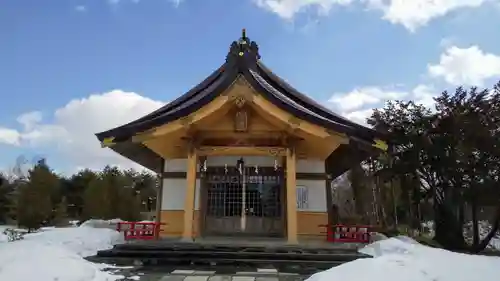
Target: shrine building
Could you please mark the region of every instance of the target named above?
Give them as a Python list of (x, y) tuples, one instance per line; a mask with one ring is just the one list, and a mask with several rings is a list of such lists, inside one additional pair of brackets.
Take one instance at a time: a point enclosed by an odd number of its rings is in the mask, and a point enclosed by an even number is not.
[(293, 245), (302, 239), (324, 237), (320, 225), (329, 223), (332, 200), (331, 181), (368, 157), (388, 149), (382, 134), (353, 122), (331, 111), (295, 89), (265, 66), (261, 60), (257, 44), (249, 39), (243, 30), (241, 39), (232, 43), (224, 63), (203, 81), (183, 95), (159, 109), (130, 123), (96, 134), (102, 145), (131, 160), (161, 175), (162, 180), (158, 194), (158, 209), (157, 220), (164, 223), (162, 236), (176, 237), (191, 240), (197, 237), (228, 236), (267, 237), (281, 237)]

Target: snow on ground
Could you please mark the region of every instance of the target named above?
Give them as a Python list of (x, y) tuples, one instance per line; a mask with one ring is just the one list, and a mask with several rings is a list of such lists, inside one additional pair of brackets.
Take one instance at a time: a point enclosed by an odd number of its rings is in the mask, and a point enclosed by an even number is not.
[(3, 230), (0, 229), (0, 243), (7, 242), (8, 242), (8, 236), (4, 234), (3, 235)]
[(384, 281), (462, 281), (485, 280), (497, 280), (500, 275), (500, 258), (455, 253), (440, 249), (432, 248), (422, 245), (408, 237), (396, 237), (370, 244), (358, 251), (374, 256), (374, 258), (361, 259), (338, 266), (311, 276), (307, 281), (334, 281), (338, 280), (357, 281), (361, 280)]
[(116, 229), (116, 225), (120, 222), (124, 222), (123, 220), (116, 218), (118, 219), (105, 220), (95, 219), (91, 219), (86, 221), (81, 224), (81, 226), (84, 226), (98, 228), (103, 228)]
[(115, 244), (123, 241), (122, 235), (115, 231), (107, 228), (96, 228), (89, 226), (54, 228), (43, 231), (24, 235), (24, 240), (6, 243), (0, 243), (0, 280), (8, 280), (17, 281), (26, 280), (49, 281), (57, 280), (66, 281), (112, 281), (124, 277), (101, 271), (108, 266), (95, 264), (83, 259), (87, 256), (93, 255), (99, 250), (111, 248)]
[(79, 227), (57, 228), (49, 231), (39, 232), (24, 235), (24, 240), (27, 241), (43, 242), (43, 244), (51, 246), (62, 247), (80, 256), (85, 257), (95, 255), (98, 250), (107, 249), (111, 248), (115, 244), (122, 241), (123, 237), (121, 234), (113, 230), (105, 228), (96, 228), (84, 226)]

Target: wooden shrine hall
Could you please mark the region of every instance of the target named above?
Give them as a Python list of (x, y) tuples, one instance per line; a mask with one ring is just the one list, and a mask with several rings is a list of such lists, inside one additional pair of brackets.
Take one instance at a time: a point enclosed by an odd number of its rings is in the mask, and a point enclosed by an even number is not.
[(231, 236), (256, 237), (281, 237), (291, 244), (296, 244), (301, 239), (320, 237), (323, 230), (317, 226), (329, 223), (332, 200), (331, 181), (368, 157), (388, 149), (382, 134), (353, 122), (331, 111), (295, 89), (267, 68), (260, 59), (258, 45), (249, 39), (243, 30), (241, 39), (232, 43), (224, 63), (203, 81), (183, 95), (159, 109), (130, 123), (96, 134), (102, 146), (110, 148), (119, 154), (161, 175), (162, 179), (158, 196), (158, 210), (157, 221), (165, 223), (161, 236), (176, 237), (191, 241), (194, 237)]

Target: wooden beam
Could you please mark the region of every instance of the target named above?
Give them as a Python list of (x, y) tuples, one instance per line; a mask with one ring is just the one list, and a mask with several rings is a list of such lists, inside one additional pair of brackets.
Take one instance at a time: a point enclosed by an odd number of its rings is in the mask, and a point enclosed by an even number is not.
[(241, 146), (236, 146), (232, 147), (228, 146), (202, 146), (197, 149), (198, 151), (198, 155), (202, 156), (221, 155), (234, 155), (239, 156), (243, 155), (262, 156), (282, 156), (286, 155), (286, 149), (283, 147), (263, 147)]
[[(296, 179), (301, 180), (328, 180), (330, 176), (325, 173), (305, 173), (297, 172), (296, 175)], [(163, 178), (168, 179), (186, 179), (188, 173), (184, 172), (163, 172)], [(221, 166), (213, 167), (215, 166), (210, 166), (209, 168), (208, 166), (209, 172), (211, 168), (212, 169), (216, 170), (217, 169), (221, 170), (225, 167)], [(197, 178), (202, 178), (202, 175), (199, 173), (197, 173)], [(203, 160), (200, 159), (199, 163), (203, 163)]]
[(215, 130), (211, 131), (207, 130), (197, 130), (197, 137), (200, 139), (224, 138), (238, 137), (246, 139), (263, 138), (283, 139), (283, 135), (287, 133), (284, 132), (276, 131), (259, 131), (255, 130), (247, 132), (236, 132), (233, 130)]

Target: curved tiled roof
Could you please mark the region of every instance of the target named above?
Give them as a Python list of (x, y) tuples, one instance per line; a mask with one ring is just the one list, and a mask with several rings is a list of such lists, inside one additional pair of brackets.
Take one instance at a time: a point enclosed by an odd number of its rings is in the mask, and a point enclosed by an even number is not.
[[(244, 76), (251, 86), (276, 106), (302, 119), (317, 125), (345, 134), (355, 142), (369, 150), (375, 138), (384, 138), (380, 133), (351, 121), (337, 114), (316, 102), (312, 99), (298, 91), (275, 74), (261, 62), (257, 44), (244, 35), (239, 41), (234, 41), (226, 58), (225, 63), (199, 84), (183, 95), (157, 110), (130, 123), (96, 134), (101, 143), (104, 139), (113, 138), (114, 144), (112, 149), (124, 156), (155, 171), (157, 167), (152, 167), (149, 160), (141, 160), (137, 155), (132, 157), (123, 147), (131, 147), (131, 143), (127, 142), (134, 135), (186, 116), (208, 104), (229, 88), (239, 75)], [(142, 154), (138, 151), (148, 150), (144, 145), (141, 149), (135, 148), (136, 154)], [(347, 149), (341, 147), (338, 151), (343, 151)], [(153, 157), (148, 152), (148, 157)], [(142, 144), (132, 144), (138, 146)]]

